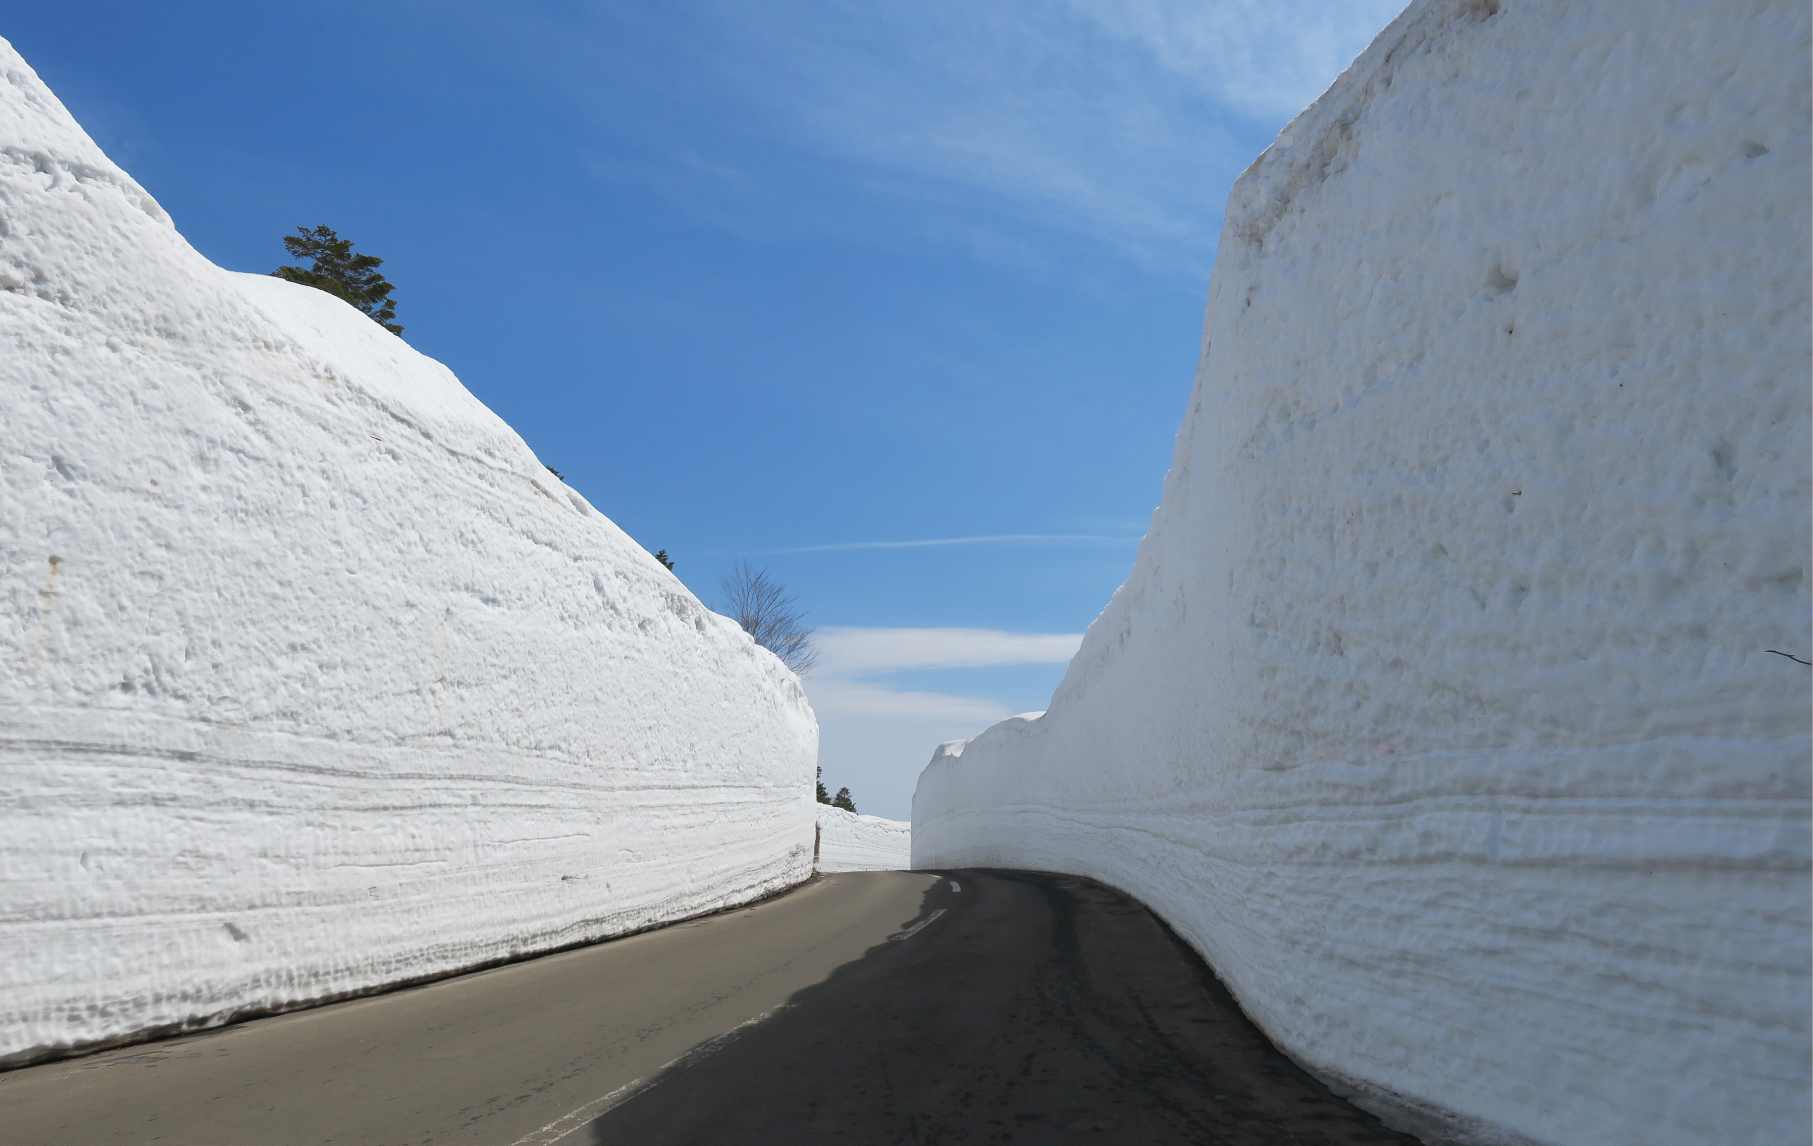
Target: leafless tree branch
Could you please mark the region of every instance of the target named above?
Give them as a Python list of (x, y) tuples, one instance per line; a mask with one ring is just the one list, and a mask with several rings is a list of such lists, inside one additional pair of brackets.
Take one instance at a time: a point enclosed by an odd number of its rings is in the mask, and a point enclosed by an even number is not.
[(727, 612), (759, 645), (775, 653), (793, 671), (804, 678), (817, 663), (818, 653), (811, 641), (812, 629), (803, 624), (804, 612), (796, 609), (797, 597), (787, 593), (782, 586), (768, 577), (765, 570), (753, 569), (745, 559), (720, 581)]

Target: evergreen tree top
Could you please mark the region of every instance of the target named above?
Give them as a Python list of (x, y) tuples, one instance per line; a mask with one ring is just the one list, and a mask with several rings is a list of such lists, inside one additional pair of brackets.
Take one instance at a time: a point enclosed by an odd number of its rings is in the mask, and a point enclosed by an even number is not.
[(375, 256), (353, 253), (353, 242), (341, 238), (327, 225), (318, 225), (312, 230), (299, 226), (298, 234), (283, 237), (284, 246), (294, 258), (312, 260), (313, 267), (283, 266), (270, 273), (274, 276), (325, 291), (347, 302), (391, 332), (400, 335), (404, 328), (394, 323), (395, 307), (390, 295), (395, 288), (377, 270), (384, 260)]

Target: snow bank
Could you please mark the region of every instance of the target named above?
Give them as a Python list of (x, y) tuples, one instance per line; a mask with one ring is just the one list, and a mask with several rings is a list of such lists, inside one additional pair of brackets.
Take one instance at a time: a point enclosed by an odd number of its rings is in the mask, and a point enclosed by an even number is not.
[(214, 267), (188, 246), (153, 199), (103, 155), (8, 45), (0, 44), (0, 344), (5, 345), (0, 466), (0, 951), (0, 1063), (320, 998), (624, 932), (749, 900), (810, 876), (816, 725), (797, 679), (562, 483), (444, 368), (324, 292)]
[(817, 869), (827, 872), (873, 870), (905, 870), (911, 867), (910, 823), (854, 813), (820, 803), (818, 807), (819, 846)]
[(1159, 507), (1130, 577), (1095, 623), (1043, 717), (1010, 719), (933, 757), (913, 803), (915, 867), (995, 865), (1085, 873), (1140, 896), (1201, 950), (1259, 1022), (1295, 1057), (1435, 1140), (1654, 1145), (1807, 1140), (1809, 683), (1809, 646), (1809, 8), (1800, 2), (1418, 1), (1237, 181), (1207, 305), (1203, 359)]

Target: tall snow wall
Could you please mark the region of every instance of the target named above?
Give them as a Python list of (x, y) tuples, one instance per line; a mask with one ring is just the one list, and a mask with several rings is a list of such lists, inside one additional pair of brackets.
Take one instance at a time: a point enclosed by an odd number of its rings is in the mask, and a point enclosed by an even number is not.
[(798, 680), (557, 478), (447, 370), (335, 298), (310, 288), (215, 268), (185, 242), (152, 198), (106, 158), (11, 48), (0, 41), (0, 423), (6, 427), (0, 461), (0, 952), (0, 1062), (7, 1063), (390, 984), (614, 934), (747, 901), (810, 877), (816, 725)]
[(1138, 895), (1202, 952), (1258, 1022), (1297, 1060), (1430, 1141), (1658, 1146), (1808, 1141), (1809, 668), (1809, 609), (1809, 8), (1801, 2), (1418, 0), (1241, 176), (1231, 195), (1208, 301), (1202, 360), (1159, 507), (1130, 576), (1092, 627), (1044, 716), (1011, 719), (937, 754), (920, 778), (912, 814), (914, 867), (1001, 866), (1083, 873)]
[(910, 823), (854, 813), (821, 803), (818, 807), (819, 848), (816, 867), (825, 872), (876, 870), (903, 870), (911, 867), (911, 842)]

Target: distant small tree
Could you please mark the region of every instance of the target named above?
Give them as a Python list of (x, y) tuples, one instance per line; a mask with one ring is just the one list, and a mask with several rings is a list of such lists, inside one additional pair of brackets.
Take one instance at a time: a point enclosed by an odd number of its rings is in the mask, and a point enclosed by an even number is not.
[(660, 549), (654, 555), (655, 559), (671, 572), (674, 567), (674, 562), (668, 555), (666, 549)]
[(547, 470), (564, 483), (564, 475), (557, 469), (551, 466), (546, 466)]
[(384, 260), (374, 256), (352, 253), (353, 242), (339, 238), (333, 230), (323, 224), (311, 230), (299, 227), (297, 235), (283, 237), (284, 246), (294, 258), (312, 260), (313, 267), (283, 266), (271, 272), (272, 276), (322, 290), (344, 300), (394, 334), (400, 335), (404, 328), (394, 323), (395, 309), (390, 294), (395, 288), (377, 270)]
[(818, 654), (810, 639), (812, 630), (802, 624), (805, 613), (795, 609), (797, 598), (767, 576), (765, 570), (754, 570), (747, 561), (741, 561), (721, 583), (728, 613), (758, 644), (776, 654), (788, 668), (801, 676), (808, 675), (817, 662)]
[(817, 803), (829, 805), (832, 801), (831, 798), (822, 782), (822, 767), (818, 767), (817, 772), (816, 795)]
[(831, 802), (832, 806), (854, 813), (857, 813), (849, 787), (841, 787)]

